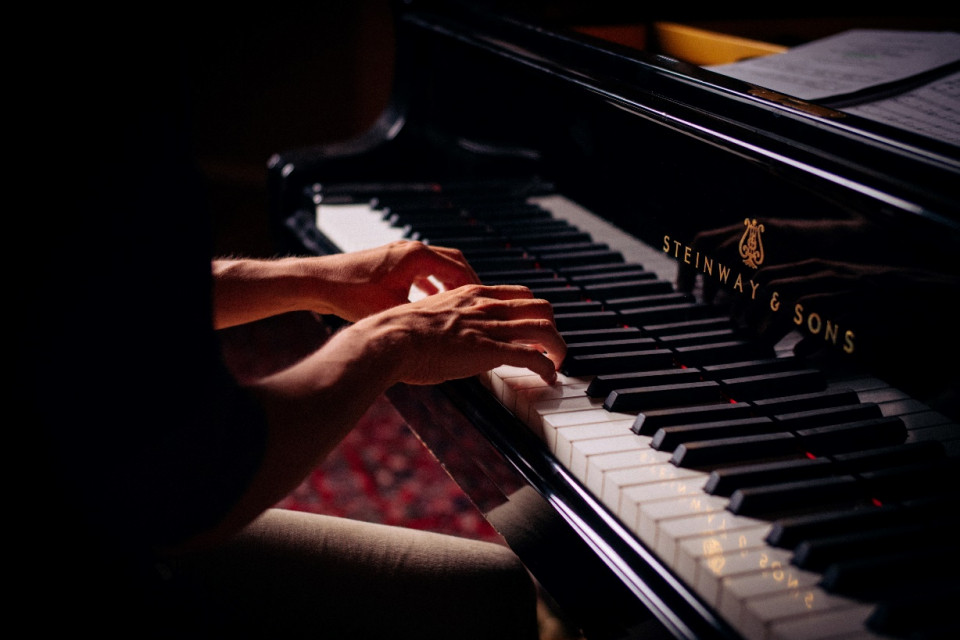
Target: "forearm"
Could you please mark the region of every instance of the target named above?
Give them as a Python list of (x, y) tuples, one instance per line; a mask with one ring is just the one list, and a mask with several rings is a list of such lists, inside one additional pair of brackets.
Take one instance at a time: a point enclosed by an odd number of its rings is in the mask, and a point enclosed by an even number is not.
[(220, 329), (250, 322), (292, 311), (311, 310), (325, 313), (320, 302), (323, 282), (314, 271), (312, 262), (301, 258), (286, 258), (274, 260), (240, 259), (217, 259), (212, 262), (213, 285), (213, 312), (215, 328)]
[(384, 336), (366, 334), (347, 328), (333, 336), (322, 348), (292, 366), (259, 380), (248, 386), (262, 405), (268, 426), (267, 439), (261, 465), (245, 492), (218, 526), (188, 542), (185, 549), (201, 546), (224, 539), (244, 526), (264, 510), (273, 506), (297, 486), (343, 439), (378, 396), (397, 380), (394, 370), (398, 359), (389, 355)]

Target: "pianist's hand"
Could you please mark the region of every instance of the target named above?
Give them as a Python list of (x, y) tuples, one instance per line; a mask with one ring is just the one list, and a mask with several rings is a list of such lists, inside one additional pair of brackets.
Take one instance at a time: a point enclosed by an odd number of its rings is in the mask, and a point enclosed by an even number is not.
[[(480, 284), (479, 279), (459, 250), (426, 245), (415, 241), (396, 241), (380, 247), (348, 253), (328, 256), (318, 259), (324, 261), (324, 303), (328, 308), (328, 312), (350, 321), (355, 321), (370, 315), (409, 301), (411, 287), (416, 287), (427, 296), (468, 284)], [(431, 278), (435, 279), (441, 286), (437, 286)]]
[(391, 380), (413, 384), (433, 384), (448, 380), (468, 377), (504, 364), (530, 369), (548, 382), (553, 382), (567, 348), (555, 327), (551, 305), (545, 300), (535, 299), (528, 288), (520, 286), (494, 286), (466, 285), (383, 311), (358, 322), (349, 329), (368, 343), (390, 352), (374, 356), (382, 365), (392, 369)]
[(297, 257), (272, 260), (242, 259), (218, 259), (213, 261), (215, 323), (217, 328), (235, 326), (291, 311), (312, 311), (326, 315), (334, 315), (352, 322), (409, 301), (412, 286), (427, 295), (469, 284), (479, 284), (479, 279), (459, 250), (432, 246), (413, 241), (397, 241), (380, 247), (348, 253), (314, 257)]

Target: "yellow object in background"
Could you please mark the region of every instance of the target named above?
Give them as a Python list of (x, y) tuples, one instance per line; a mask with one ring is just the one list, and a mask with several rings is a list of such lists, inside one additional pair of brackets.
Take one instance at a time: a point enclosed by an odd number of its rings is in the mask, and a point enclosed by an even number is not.
[(788, 48), (783, 46), (668, 22), (657, 22), (652, 25), (659, 52), (696, 65), (708, 65), (732, 63), (747, 58), (785, 52)]

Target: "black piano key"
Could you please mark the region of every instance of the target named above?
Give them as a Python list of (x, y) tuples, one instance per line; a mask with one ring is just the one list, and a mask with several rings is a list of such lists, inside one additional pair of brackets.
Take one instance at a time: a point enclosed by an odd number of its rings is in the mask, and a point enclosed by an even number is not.
[(665, 451), (673, 451), (676, 447), (685, 442), (689, 442), (746, 436), (761, 433), (770, 433), (781, 429), (770, 417), (747, 417), (736, 420), (728, 420), (664, 427), (657, 430), (651, 439), (651, 446), (655, 449)]
[(821, 408), (784, 414), (777, 414), (773, 417), (787, 430), (795, 430), (827, 425), (843, 423), (882, 417), (881, 407), (873, 403), (863, 403), (842, 406)]
[(607, 281), (599, 284), (581, 283), (584, 293), (594, 299), (606, 301), (629, 297), (648, 296), (673, 293), (673, 286), (668, 281), (645, 278), (644, 279), (620, 280), (613, 282)]
[(672, 368), (670, 369), (597, 375), (590, 381), (585, 395), (595, 398), (606, 398), (613, 390), (637, 387), (652, 386), (685, 382), (696, 382), (701, 380), (700, 371), (694, 368)]
[(534, 244), (526, 243), (522, 246), (525, 250), (536, 255), (566, 253), (588, 251), (609, 251), (609, 246), (604, 243), (596, 243), (591, 240), (583, 241), (561, 241), (558, 237), (545, 242)]
[(394, 226), (406, 229), (408, 237), (413, 237), (415, 233), (417, 238), (438, 243), (448, 238), (452, 238), (468, 236), (495, 235), (495, 231), (487, 226), (480, 225), (468, 220), (453, 220), (438, 222), (417, 222), (413, 224), (408, 224), (398, 221)]
[(565, 273), (571, 282), (583, 286), (594, 285), (606, 283), (614, 283), (624, 281), (654, 281), (658, 278), (655, 272), (647, 271), (642, 267), (626, 265), (608, 265), (612, 267), (600, 273), (580, 273), (575, 269), (566, 269)]
[(725, 361), (746, 360), (763, 357), (772, 356), (772, 348), (752, 340), (730, 340), (720, 342), (685, 346), (674, 349), (679, 363), (692, 366), (705, 366)]
[(635, 337), (642, 337), (641, 331), (635, 327), (611, 327), (613, 328), (593, 329), (585, 330), (563, 331), (559, 333), (568, 346), (580, 342), (597, 342), (611, 340), (618, 340)]
[(871, 504), (852, 510), (831, 510), (782, 518), (775, 520), (766, 539), (767, 543), (780, 548), (792, 549), (805, 540), (838, 535), (880, 527), (892, 526), (902, 523), (926, 521), (942, 517), (945, 514), (956, 513), (956, 499), (952, 497), (936, 496), (937, 497), (914, 500), (899, 504), (875, 505)]
[(634, 351), (646, 349), (654, 349), (658, 348), (658, 344), (654, 339), (643, 336), (613, 340), (582, 342), (571, 343), (567, 345), (567, 356), (595, 353), (613, 353), (627, 351)]
[[(821, 392), (805, 393), (772, 398), (755, 399), (749, 403), (756, 408), (757, 412), (766, 415), (783, 414), (836, 406), (853, 405), (859, 402), (859, 395), (851, 389), (829, 389)], [(708, 371), (711, 367), (704, 367), (704, 372)]]
[[(717, 495), (729, 495), (738, 488), (820, 477), (829, 474), (846, 474), (855, 475), (867, 472), (901, 468), (908, 464), (922, 463), (926, 465), (937, 464), (945, 459), (942, 448), (933, 443), (918, 443), (894, 446), (825, 458), (809, 458), (773, 463), (762, 463), (722, 468), (712, 471), (704, 486), (705, 492)], [(868, 485), (863, 491), (871, 493)], [(891, 474), (891, 482), (896, 483)], [(914, 492), (915, 497), (922, 492)], [(877, 482), (885, 481), (878, 477)]]
[(886, 417), (798, 430), (796, 432), (806, 450), (814, 455), (828, 455), (904, 443), (907, 434), (903, 422), (897, 417)]
[(499, 223), (505, 221), (512, 221), (518, 218), (541, 221), (550, 220), (557, 220), (550, 211), (537, 205), (522, 203), (515, 201), (502, 201), (504, 202), (468, 203), (463, 203), (465, 213), (476, 219), (494, 223)]
[(753, 415), (753, 407), (745, 403), (734, 403), (726, 402), (707, 405), (674, 408), (646, 411), (639, 413), (632, 427), (633, 431), (640, 435), (653, 436), (659, 428), (668, 426), (716, 421), (720, 420), (745, 418)]
[[(529, 286), (534, 297), (547, 300), (552, 303), (572, 302), (583, 300), (583, 294), (578, 288), (569, 286)], [(517, 285), (522, 283), (513, 283)]]
[(837, 467), (833, 461), (827, 458), (797, 458), (799, 459), (781, 461), (774, 463), (758, 463), (732, 466), (713, 470), (704, 485), (704, 491), (712, 495), (729, 496), (736, 490), (741, 488), (776, 484), (825, 476), (836, 471)]
[(790, 357), (785, 358), (777, 357), (764, 358), (727, 362), (707, 365), (703, 367), (706, 376), (713, 379), (735, 378), (803, 369), (807, 368), (799, 359)]
[(733, 328), (727, 327), (725, 328), (702, 331), (659, 336), (658, 339), (665, 348), (671, 348), (683, 346), (712, 343), (730, 340), (738, 338), (738, 332)]
[(923, 441), (921, 442), (908, 442), (903, 444), (840, 454), (833, 456), (834, 460), (844, 473), (858, 473), (922, 463), (931, 463), (938, 464), (947, 457), (942, 443), (935, 441)]
[(944, 458), (936, 461), (928, 461), (861, 472), (859, 476), (865, 484), (870, 497), (880, 502), (888, 502), (929, 495), (935, 495), (955, 491), (958, 486), (958, 465), (952, 460)]
[(854, 476), (829, 476), (789, 482), (772, 485), (764, 485), (737, 489), (731, 494), (728, 509), (734, 514), (752, 517), (761, 517), (773, 514), (808, 510), (815, 507), (819, 509), (833, 505), (844, 505), (853, 506), (863, 501), (863, 496), (860, 485)]
[(890, 549), (887, 554), (833, 563), (824, 571), (819, 585), (830, 593), (868, 600), (879, 600), (910, 590), (914, 582), (922, 584), (939, 579), (946, 575), (955, 575), (960, 563), (954, 541), (939, 545), (930, 543), (908, 549)]
[(936, 638), (945, 640), (960, 636), (960, 623), (957, 618), (956, 603), (960, 598), (960, 585), (952, 573), (936, 579), (911, 584), (909, 589), (900, 590), (896, 593), (879, 601), (865, 623), (867, 629), (883, 636), (900, 638), (927, 639), (932, 640)]
[(604, 401), (603, 407), (609, 411), (626, 412), (653, 409), (688, 404), (704, 404), (719, 401), (722, 397), (720, 386), (714, 381), (698, 381), (682, 383), (669, 384), (613, 390)]
[(565, 266), (563, 270), (564, 275), (573, 280), (583, 277), (594, 276), (608, 276), (617, 274), (643, 272), (644, 268), (636, 263), (622, 262), (610, 262), (608, 263), (590, 263), (586, 264)]
[(441, 225), (445, 227), (477, 227), (476, 223), (472, 222), (461, 210), (454, 208), (424, 209), (413, 209), (405, 210), (392, 208), (384, 208), (381, 218), (392, 225), (397, 226), (407, 226), (416, 227), (420, 225)]
[(555, 315), (560, 314), (560, 315), (574, 313), (600, 312), (604, 310), (602, 303), (596, 301), (578, 300), (568, 301), (553, 303), (552, 307)]
[(802, 369), (804, 370), (773, 372), (764, 374), (722, 379), (720, 383), (729, 397), (738, 400), (753, 400), (778, 396), (791, 392), (806, 393), (825, 390), (826, 386), (826, 380), (822, 372), (817, 369)]
[(522, 255), (507, 257), (485, 257), (471, 260), (471, 265), (475, 271), (489, 271), (495, 269), (524, 269), (532, 271), (538, 267), (538, 263), (536, 259), (530, 256)]
[(562, 332), (566, 331), (605, 328), (611, 328), (619, 325), (620, 319), (617, 312), (604, 310), (602, 311), (575, 313), (554, 313), (554, 321), (557, 329)]
[(619, 251), (608, 249), (593, 250), (546, 252), (538, 254), (536, 259), (538, 263), (547, 267), (561, 269), (574, 265), (609, 263), (621, 263), (625, 260)]
[(712, 305), (697, 302), (693, 303), (672, 304), (653, 307), (644, 307), (621, 309), (617, 311), (624, 324), (642, 327), (646, 325), (684, 321), (717, 316), (717, 309)]
[(476, 235), (460, 237), (446, 237), (442, 240), (444, 246), (458, 249), (465, 253), (475, 253), (484, 250), (489, 250), (507, 246), (506, 241), (501, 237), (495, 234), (488, 234), (490, 235), (476, 236)]
[(823, 572), (832, 564), (860, 558), (866, 558), (887, 553), (891, 549), (906, 549), (932, 543), (942, 542), (947, 534), (947, 525), (944, 520), (931, 522), (915, 523), (904, 523), (893, 526), (876, 527), (838, 535), (805, 540), (796, 546), (792, 560), (793, 564), (805, 570)]
[(570, 376), (595, 375), (636, 371), (663, 369), (670, 367), (673, 362), (673, 354), (670, 350), (658, 349), (606, 354), (594, 354), (576, 355), (565, 358), (561, 371)]
[(713, 316), (704, 318), (673, 322), (645, 325), (641, 327), (646, 334), (654, 336), (666, 336), (689, 333), (699, 331), (708, 331), (733, 327), (731, 317), (725, 316)]
[[(464, 251), (464, 256), (468, 262), (473, 263), (491, 259), (502, 259), (507, 262), (525, 258), (527, 254), (522, 248), (501, 246), (494, 246), (490, 247), (480, 247), (473, 250)], [(444, 242), (445, 245), (449, 243)]]
[(500, 284), (525, 286), (531, 289), (552, 289), (556, 288), (567, 287), (567, 283), (563, 280), (548, 276), (538, 276), (535, 271), (524, 277), (515, 277), (503, 279), (481, 277), (481, 281), (487, 285), (498, 285)]
[(608, 308), (619, 310), (624, 309), (631, 309), (649, 307), (657, 307), (694, 302), (694, 298), (691, 294), (683, 292), (668, 292), (664, 293), (616, 298), (609, 298), (604, 300), (605, 304)]
[(535, 227), (540, 232), (547, 233), (551, 231), (563, 232), (573, 228), (571, 224), (565, 220), (537, 217), (533, 218), (527, 217), (519, 217), (509, 216), (508, 218), (495, 221), (493, 228), (499, 233), (508, 236), (518, 232), (525, 232)]
[(555, 270), (547, 269), (498, 269), (479, 270), (474, 269), (481, 281), (485, 282), (507, 282), (516, 281), (522, 279), (554, 279), (561, 283), (567, 281), (559, 275)]
[(800, 439), (791, 433), (772, 433), (752, 436), (704, 441), (687, 442), (680, 445), (675, 449), (671, 462), (677, 466), (689, 468), (714, 467), (761, 459), (798, 457), (801, 453)]
[(529, 249), (533, 246), (541, 245), (547, 242), (556, 242), (560, 240), (567, 242), (585, 242), (590, 240), (589, 234), (572, 227), (570, 229), (564, 230), (554, 230), (546, 232), (537, 231), (533, 232), (515, 231), (505, 237), (512, 243)]

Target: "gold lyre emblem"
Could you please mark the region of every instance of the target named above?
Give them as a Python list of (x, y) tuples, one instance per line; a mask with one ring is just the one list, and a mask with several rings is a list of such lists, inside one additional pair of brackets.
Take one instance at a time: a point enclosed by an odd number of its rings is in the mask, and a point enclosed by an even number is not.
[(758, 224), (756, 219), (750, 220), (749, 218), (744, 220), (745, 230), (739, 244), (739, 252), (745, 264), (753, 269), (757, 269), (764, 260), (764, 253), (761, 236), (764, 230), (764, 224)]

